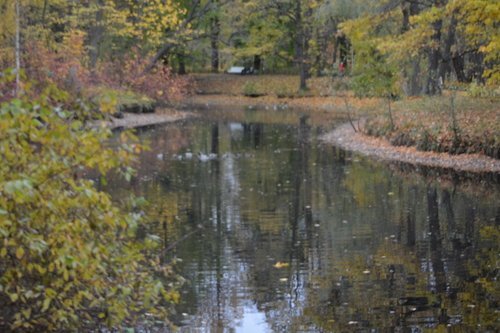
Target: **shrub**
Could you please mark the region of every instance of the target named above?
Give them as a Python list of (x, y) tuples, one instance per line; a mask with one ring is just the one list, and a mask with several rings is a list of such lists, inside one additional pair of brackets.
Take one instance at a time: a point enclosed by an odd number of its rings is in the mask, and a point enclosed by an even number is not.
[(276, 89), (276, 96), (279, 98), (293, 98), (295, 95), (296, 94), (296, 90), (292, 89), (285, 85), (279, 85)]
[(473, 82), (469, 85), (468, 90), (468, 92), (469, 96), (474, 97), (499, 97), (500, 95), (500, 88), (494, 89), (494, 88), (483, 85), (481, 85), (475, 82)]
[(26, 43), (26, 49), (23, 58), (23, 62), (27, 76), (35, 86), (28, 90), (32, 93), (37, 94), (44, 90), (47, 85), (54, 84), (59, 88), (69, 92), (73, 95), (79, 95), (82, 90), (90, 81), (90, 71), (83, 65), (85, 61), (84, 34), (78, 31), (72, 31), (71, 33), (65, 34), (62, 42), (55, 47), (51, 48), (39, 40), (31, 40)]
[(148, 97), (130, 91), (118, 90), (100, 86), (87, 91), (88, 99), (92, 101), (101, 111), (103, 113), (107, 114), (111, 113), (115, 116), (119, 116), (122, 112), (143, 113), (155, 112), (156, 103), (154, 100)]
[(249, 81), (245, 83), (243, 87), (243, 95), (250, 97), (256, 97), (261, 96), (264, 94), (260, 92), (255, 82)]
[(144, 55), (137, 49), (133, 49), (130, 53), (123, 57), (121, 61), (114, 60), (110, 62), (103, 62), (99, 64), (96, 73), (96, 80), (100, 83), (118, 89), (120, 89), (124, 87), (145, 95), (155, 100), (167, 102), (179, 99), (188, 93), (191, 83), (186, 77), (180, 77), (173, 74), (170, 68), (161, 64), (157, 64), (149, 71), (144, 71), (148, 65), (149, 57)]
[(47, 101), (55, 100), (53, 94), (34, 102), (15, 100), (2, 104), (0, 110), (0, 214), (0, 330), (51, 331), (72, 331), (117, 328), (130, 325), (146, 315), (165, 316), (168, 303), (177, 300), (178, 294), (172, 290), (166, 290), (159, 279), (168, 273), (168, 268), (160, 266), (158, 258), (152, 250), (158, 245), (154, 237), (148, 237), (139, 243), (135, 240), (136, 226), (140, 223), (139, 214), (124, 212), (113, 204), (108, 194), (96, 190), (93, 181), (79, 177), (83, 170), (94, 169), (104, 174), (115, 167), (128, 178), (131, 173), (130, 163), (134, 160), (133, 153), (141, 148), (132, 143), (126, 133), (121, 135), (122, 148), (116, 151), (104, 146), (110, 132), (100, 129), (84, 130), (81, 122), (71, 120), (67, 111), (50, 107)]

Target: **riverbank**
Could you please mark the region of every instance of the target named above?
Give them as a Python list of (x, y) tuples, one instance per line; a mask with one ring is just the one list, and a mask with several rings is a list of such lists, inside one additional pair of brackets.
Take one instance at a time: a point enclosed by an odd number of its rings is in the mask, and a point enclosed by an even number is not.
[[(339, 78), (323, 77), (308, 79), (309, 90), (305, 92), (297, 91), (298, 83), (298, 76), (288, 75), (271, 75), (239, 76), (223, 74), (195, 74), (193, 78), (197, 93), (185, 100), (187, 106), (201, 109), (234, 106), (278, 111), (295, 110), (308, 114), (312, 125), (324, 125), (330, 123), (332, 117), (339, 117), (355, 119), (367, 119), (363, 128), (355, 135), (347, 134), (342, 143), (338, 140), (339, 132), (330, 137), (347, 149), (356, 150), (369, 155), (413, 164), (475, 172), (499, 172), (500, 140), (500, 101), (497, 95), (485, 96), (476, 96), (469, 91), (445, 91), (442, 96), (404, 98), (389, 104), (387, 100), (378, 98), (354, 98), (348, 77)], [(377, 144), (369, 149), (360, 145), (360, 137), (364, 143), (371, 142)], [(383, 152), (376, 147), (383, 142)], [(347, 148), (347, 140), (353, 140), (352, 144)]]
[[(304, 93), (292, 93), (298, 78), (293, 76), (279, 75), (239, 76), (223, 74), (195, 74), (192, 80), (196, 82), (196, 93), (173, 105), (175, 109), (164, 109), (152, 114), (125, 114), (124, 119), (115, 119), (105, 124), (111, 128), (131, 128), (175, 121), (183, 119), (193, 114), (175, 110), (218, 110), (223, 113), (232, 108), (258, 109), (271, 112), (280, 112), (284, 118), (293, 110), (309, 115), (310, 125), (324, 126), (339, 118), (364, 118), (369, 119), (357, 133), (349, 125), (341, 126), (324, 137), (325, 141), (356, 152), (379, 159), (460, 171), (479, 173), (487, 172), (500, 173), (500, 160), (495, 158), (498, 150), (498, 136), (499, 116), (497, 99), (474, 98), (468, 97), (463, 93), (456, 94), (454, 100), (450, 102), (450, 96), (416, 98), (400, 100), (392, 104), (392, 114), (388, 115), (387, 108), (387, 101), (375, 98), (355, 98), (350, 91), (343, 89), (349, 85), (345, 78), (335, 80), (320, 78), (311, 79), (311, 89)], [(469, 153), (457, 154), (448, 154), (459, 149)], [(256, 96), (249, 96), (248, 92), (257, 92)], [(455, 133), (452, 126), (456, 126)]]
[(354, 130), (350, 124), (344, 124), (335, 129), (331, 132), (323, 136), (322, 140), (327, 143), (336, 145), (346, 150), (351, 150), (370, 157), (386, 161), (394, 161), (431, 167), (452, 169), (460, 171), (479, 173), (500, 173), (500, 160), (478, 154), (469, 154), (453, 155), (446, 153), (442, 153), (418, 151), (415, 147), (401, 147), (393, 146), (389, 141), (382, 138), (373, 137)]
[(194, 95), (187, 98), (178, 106), (183, 109), (196, 109), (200, 110), (217, 107), (237, 107), (266, 109), (272, 111), (283, 111), (291, 109), (304, 112), (311, 113), (318, 111), (334, 112), (341, 115), (346, 114), (346, 108), (345, 103), (347, 98), (350, 107), (355, 108), (361, 112), (366, 112), (380, 103), (377, 99), (356, 99), (347, 97), (337, 96), (304, 97), (296, 98), (287, 97), (281, 98), (272, 95), (268, 95), (259, 97), (250, 97), (239, 95), (223, 95), (211, 94), (209, 95)]
[(161, 109), (153, 113), (143, 113), (139, 114), (129, 113), (123, 113), (123, 118), (117, 118), (111, 117), (111, 119), (106, 121), (102, 121), (97, 124), (99, 125), (107, 127), (111, 129), (120, 128), (132, 128), (168, 123), (173, 122), (185, 119), (193, 115), (186, 112), (183, 112), (172, 109)]

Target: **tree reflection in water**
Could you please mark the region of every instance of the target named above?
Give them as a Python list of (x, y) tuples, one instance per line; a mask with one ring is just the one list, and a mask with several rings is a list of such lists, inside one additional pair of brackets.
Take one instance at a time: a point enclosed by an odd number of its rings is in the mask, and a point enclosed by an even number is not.
[[(147, 228), (154, 229), (167, 245), (202, 227), (169, 251), (165, 260), (177, 260), (177, 269), (186, 280), (175, 320), (184, 332), (314, 332), (443, 330), (451, 327), (454, 331), (494, 331), (498, 326), (498, 269), (500, 206), (498, 184), (490, 184), (488, 189), (465, 189), (457, 184), (443, 185), (440, 181), (392, 170), (386, 166), (319, 143), (320, 126), (306, 117), (287, 115), (288, 124), (280, 124), (265, 114), (261, 123), (258, 111), (245, 115), (253, 121), (223, 119), (186, 122), (182, 125), (158, 127), (139, 134), (151, 142), (152, 150), (142, 155), (133, 191), (145, 196), (164, 219), (153, 218)], [(113, 179), (108, 186), (118, 198), (130, 190), (129, 186)], [(217, 158), (207, 161), (183, 158), (188, 153), (217, 154)]]

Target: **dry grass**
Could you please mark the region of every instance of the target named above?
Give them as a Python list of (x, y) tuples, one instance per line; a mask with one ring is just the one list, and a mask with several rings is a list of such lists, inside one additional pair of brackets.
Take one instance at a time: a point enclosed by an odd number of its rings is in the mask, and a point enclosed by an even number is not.
[(401, 100), (393, 104), (393, 116), (395, 128), (391, 129), (387, 108), (387, 102), (377, 108), (375, 116), (367, 122), (364, 129), (367, 134), (385, 137), (395, 145), (410, 146), (415, 146), (420, 150), (427, 151), (446, 152), (454, 154), (469, 153), (479, 153), (496, 158), (500, 158), (500, 100), (496, 98), (474, 98), (461, 94), (446, 93), (442, 96), (436, 97), (425, 97)]
[[(309, 91), (299, 91), (299, 77), (295, 75), (247, 75), (209, 74), (194, 74), (192, 76), (197, 94), (190, 97), (187, 101), (188, 106), (249, 106), (273, 110), (296, 109), (309, 112), (320, 111), (334, 112), (339, 115), (346, 114), (346, 100), (353, 109), (359, 110), (355, 114), (363, 114), (372, 110), (378, 103), (378, 99), (360, 99), (354, 98), (352, 93), (345, 89), (348, 85), (348, 79), (333, 79), (329, 77), (310, 78), (308, 81)], [(259, 97), (249, 97), (249, 90)]]
[(198, 94), (213, 95), (242, 96), (251, 86), (257, 95), (294, 98), (309, 97), (322, 97), (335, 95), (336, 91), (333, 91), (332, 87), (342, 88), (342, 85), (347, 86), (347, 82), (334, 81), (329, 77), (310, 78), (308, 81), (309, 90), (305, 91), (299, 91), (299, 77), (296, 75), (241, 75), (219, 74), (193, 74), (192, 76), (196, 84), (196, 91)]

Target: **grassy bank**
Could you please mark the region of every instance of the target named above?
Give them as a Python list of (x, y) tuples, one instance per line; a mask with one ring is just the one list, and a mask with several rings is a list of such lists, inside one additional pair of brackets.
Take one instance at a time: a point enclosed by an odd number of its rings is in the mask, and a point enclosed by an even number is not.
[(384, 102), (370, 114), (362, 132), (369, 135), (386, 138), (395, 146), (414, 146), (418, 149), (424, 151), (445, 152), (453, 154), (474, 153), (479, 153), (495, 158), (500, 158), (500, 98), (471, 98), (464, 93), (446, 93), (438, 97), (422, 97), (397, 101), (391, 105), (391, 113), (389, 113), (388, 102)]

